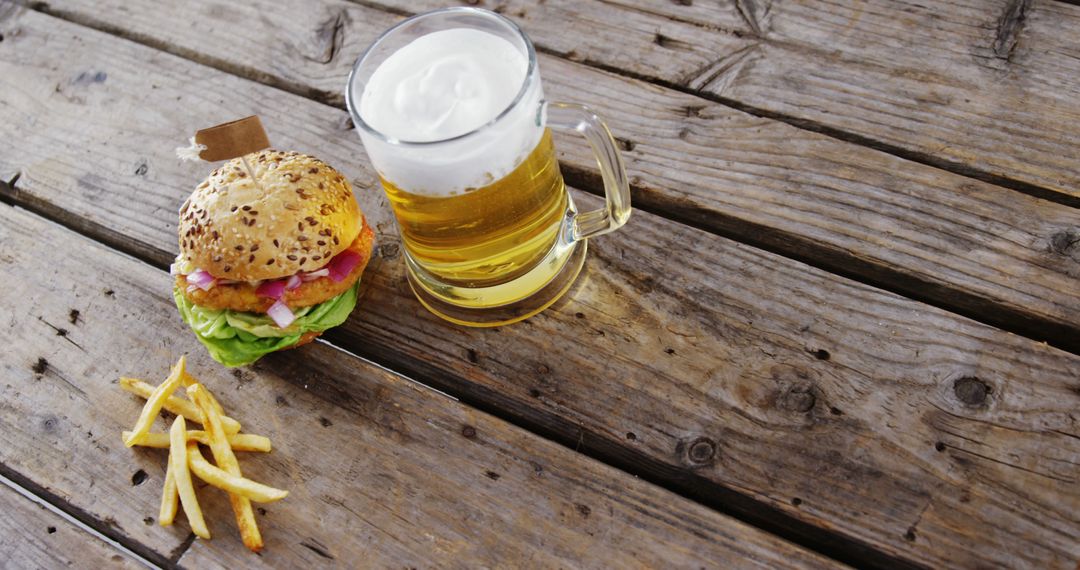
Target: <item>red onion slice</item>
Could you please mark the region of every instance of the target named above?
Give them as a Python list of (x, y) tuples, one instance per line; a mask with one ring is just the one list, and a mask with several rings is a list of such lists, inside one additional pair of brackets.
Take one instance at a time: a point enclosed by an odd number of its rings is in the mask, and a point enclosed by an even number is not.
[(256, 296), (277, 299), (281, 299), (285, 293), (286, 285), (286, 280), (280, 280), (267, 281), (259, 285), (256, 291)]
[(287, 279), (285, 286), (285, 290), (294, 290), (300, 286), (302, 282), (301, 278), (297, 275), (294, 274)]
[(279, 328), (286, 329), (295, 319), (295, 315), (284, 302), (278, 300), (267, 310), (267, 314), (275, 323)]
[(329, 275), (332, 280), (336, 282), (340, 282), (348, 277), (348, 275), (357, 267), (363, 258), (357, 253), (350, 250), (346, 250), (334, 257), (326, 267), (329, 271)]
[(198, 269), (186, 276), (188, 283), (192, 284), (205, 291), (211, 289), (215, 284), (215, 278), (207, 272), (200, 269)]

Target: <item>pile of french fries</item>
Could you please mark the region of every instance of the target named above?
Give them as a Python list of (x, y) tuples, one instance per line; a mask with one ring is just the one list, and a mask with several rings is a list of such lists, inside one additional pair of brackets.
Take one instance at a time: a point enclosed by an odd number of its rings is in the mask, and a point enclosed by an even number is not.
[[(122, 432), (123, 442), (129, 447), (136, 445), (169, 449), (169, 457), (158, 522), (163, 526), (170, 526), (176, 517), (179, 501), (193, 531), (199, 538), (210, 539), (210, 533), (207, 527), (192, 484), (192, 474), (209, 484), (227, 492), (245, 546), (256, 553), (263, 547), (263, 541), (255, 520), (251, 501), (263, 503), (281, 500), (289, 493), (243, 478), (234, 451), (270, 452), (271, 441), (264, 436), (240, 433), (241, 426), (237, 421), (225, 415), (221, 406), (209, 391), (186, 371), (186, 358), (182, 355), (164, 382), (155, 387), (137, 379), (120, 378), (122, 389), (147, 399), (133, 430)], [(163, 408), (176, 416), (168, 433), (154, 433), (149, 430)], [(216, 465), (207, 461), (198, 444), (208, 445)], [(189, 400), (172, 395), (182, 384)], [(187, 430), (187, 421), (202, 424), (203, 430)]]

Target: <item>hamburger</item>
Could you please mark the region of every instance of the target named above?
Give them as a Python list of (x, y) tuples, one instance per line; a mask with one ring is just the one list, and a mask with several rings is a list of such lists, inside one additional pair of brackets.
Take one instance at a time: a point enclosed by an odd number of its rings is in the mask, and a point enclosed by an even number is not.
[(271, 352), (296, 347), (312, 341), (324, 331), (345, 321), (357, 302), (359, 280), (371, 256), (374, 233), (366, 223), (346, 178), (321, 160), (301, 153), (266, 150), (232, 159), (209, 175), (179, 209), (179, 254), (171, 269), (174, 279), (174, 299), (182, 317), (216, 361), (230, 367), (246, 365)]

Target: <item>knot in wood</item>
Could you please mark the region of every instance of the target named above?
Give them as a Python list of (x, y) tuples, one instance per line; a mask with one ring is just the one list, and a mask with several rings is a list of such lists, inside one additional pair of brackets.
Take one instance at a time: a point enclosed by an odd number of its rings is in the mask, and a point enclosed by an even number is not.
[(391, 242), (380, 246), (379, 252), (382, 258), (387, 259), (394, 259), (399, 255), (400, 251), (400, 247), (397, 243)]
[(702, 437), (691, 442), (687, 450), (687, 459), (693, 465), (702, 466), (711, 463), (716, 453), (716, 448), (715, 444), (711, 439)]
[(953, 389), (955, 396), (964, 404), (970, 407), (977, 407), (985, 405), (988, 396), (991, 391), (991, 387), (978, 378), (970, 376), (966, 376), (958, 379), (954, 382)]
[(48, 433), (52, 433), (56, 432), (59, 421), (57, 417), (52, 415), (49, 415), (42, 420), (41, 425), (44, 431)]
[(1075, 233), (1069, 230), (1063, 230), (1053, 234), (1049, 240), (1049, 248), (1051, 252), (1060, 255), (1069, 255), (1071, 250), (1076, 249), (1080, 249), (1076, 244), (1080, 244), (1080, 233)]
[(777, 406), (783, 410), (800, 413), (806, 413), (813, 409), (816, 403), (816, 397), (811, 386), (793, 386), (782, 393), (777, 402)]

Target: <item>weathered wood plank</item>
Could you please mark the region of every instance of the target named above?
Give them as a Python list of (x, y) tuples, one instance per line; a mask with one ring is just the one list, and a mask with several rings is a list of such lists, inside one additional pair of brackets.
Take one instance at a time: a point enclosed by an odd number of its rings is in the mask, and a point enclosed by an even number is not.
[[(707, 70), (725, 69), (728, 65), (738, 63), (745, 52), (758, 44), (760, 39), (746, 18), (747, 9), (758, 14), (768, 3), (755, 0), (723, 0), (672, 6), (667, 2), (604, 0), (597, 2), (583, 2), (572, 0), (386, 0), (361, 0), (360, 4), (409, 15), (450, 5), (474, 6), (493, 10), (519, 21), (538, 49), (593, 66), (622, 71), (641, 78), (681, 85), (685, 79), (695, 77)], [(625, 27), (624, 21), (642, 22), (639, 26)], [(702, 38), (710, 38), (702, 45)]]
[(41, 505), (35, 503), (4, 484), (0, 484), (0, 511), (4, 516), (0, 517), (0, 558), (6, 568), (52, 568), (65, 567), (137, 569), (145, 567), (118, 550)]
[[(700, 91), (728, 102), (873, 145), (916, 159), (1080, 207), (1080, 165), (1072, 158), (1080, 142), (1080, 49), (1073, 40), (1080, 29), (1080, 5), (1024, 0), (973, 0), (921, 3), (914, 0), (818, 1), (727, 0), (715, 3), (624, 0), (579, 3), (572, 0), (467, 1), (511, 14), (525, 12), (527, 28), (539, 46), (593, 63)], [(645, 17), (657, 26), (681, 24), (676, 42), (627, 32), (618, 22)], [(412, 12), (446, 4), (437, 0), (373, 0), (365, 3)], [(608, 56), (615, 45), (623, 53), (662, 53), (663, 65)], [(703, 41), (715, 46), (719, 35), (739, 40), (712, 52), (705, 62), (698, 47)]]
[[(773, 121), (752, 116), (694, 96), (599, 71), (555, 57), (541, 57), (549, 97), (586, 102), (608, 117), (623, 143), (637, 203), (702, 227), (898, 291), (1065, 348), (1080, 352), (1080, 250), (1067, 244), (1080, 233), (1080, 212), (1073, 209)], [(338, 1), (313, 1), (301, 16), (253, 2), (223, 9), (215, 2), (156, 3), (113, 0), (92, 5), (62, 0), (50, 8), (205, 62), (340, 104), (343, 80), (359, 51), (398, 18), (383, 12)], [(580, 138), (560, 138), (561, 158), (573, 180), (597, 187), (592, 156)], [(570, 18), (572, 10), (588, 11), (587, 2), (564, 6), (545, 3), (540, 21), (509, 5), (506, 12), (543, 36), (553, 20)], [(315, 58), (308, 47), (318, 36), (334, 48), (324, 60)], [(170, 26), (171, 21), (210, 22), (205, 26)], [(243, 34), (220, 33), (243, 21)]]
[[(134, 32), (142, 39), (187, 51), (190, 55), (201, 54), (237, 70), (252, 70), (266, 77), (281, 77), (290, 85), (313, 87), (331, 101), (343, 103), (344, 80), (340, 70), (351, 65), (354, 59), (382, 31), (402, 18), (383, 10), (371, 9), (354, 2), (310, 2), (305, 10), (284, 10), (270, 2), (225, 6), (203, 1), (145, 9), (151, 5), (139, 3), (130, 4), (109, 0), (96, 12), (92, 3), (75, 0), (56, 0), (46, 3), (44, 10), (105, 27)], [(573, 18), (576, 31), (596, 27), (621, 36), (620, 42), (590, 43), (590, 53), (573, 51), (581, 39), (569, 35), (553, 34), (543, 48), (565, 54), (569, 59), (634, 70), (648, 76), (659, 76), (676, 63), (671, 60), (671, 46), (678, 46), (682, 64), (694, 69), (711, 61), (717, 53), (732, 53), (754, 43), (731, 33), (699, 34), (699, 25), (683, 23), (632, 10), (618, 10), (617, 19), (604, 7), (582, 9), (574, 2), (553, 2), (540, 10), (520, 1), (520, 10), (509, 4), (501, 11), (530, 27), (534, 23), (554, 31)], [(234, 49), (222, 52), (217, 45), (208, 49), (191, 40), (197, 35), (188, 30), (158, 28), (163, 21), (197, 22), (210, 38), (225, 31), (236, 40)], [(264, 35), (268, 23), (287, 29), (286, 41), (267, 44)], [(403, 11), (419, 11), (423, 5), (441, 7), (455, 2), (402, 2)], [(298, 58), (307, 65), (296, 65)]]
[[(840, 533), (847, 549), (866, 543), (895, 558), (859, 558), (866, 566), (907, 560), (936, 566), (989, 564), (1069, 567), (1080, 554), (1079, 492), (1073, 467), (1080, 457), (1076, 384), (1080, 358), (640, 211), (630, 229), (595, 242), (585, 276), (568, 301), (517, 327), (471, 331), (444, 324), (425, 312), (408, 294), (382, 193), (366, 186), (371, 177), (343, 112), (195, 65), (187, 61), (36, 14), (26, 14), (18, 23), (17, 50), (0, 44), (0, 75), (20, 86), (4, 102), (11, 118), (0, 160), (22, 172), (13, 199), (56, 215), (163, 264), (174, 247), (174, 210), (206, 168), (160, 157), (194, 128), (255, 111), (263, 114), (278, 145), (317, 153), (357, 181), (361, 205), (380, 231), (380, 255), (369, 268), (361, 309), (332, 336), (333, 340), (655, 479), (800, 537), (807, 525)], [(90, 69), (108, 72), (106, 81), (75, 87), (69, 80)], [(124, 113), (130, 108), (167, 109), (180, 106), (185, 113)], [(22, 121), (35, 108), (33, 129)], [(44, 74), (40, 61), (57, 62)]]
[[(216, 392), (246, 430), (271, 436), (275, 451), (270, 454), (245, 454), (241, 459), (246, 476), (291, 490), (286, 501), (266, 506), (260, 519), (267, 549), (257, 558), (240, 544), (225, 495), (205, 487), (199, 493), (215, 540), (197, 543), (184, 554), (183, 566), (292, 567), (315, 563), (427, 566), (446, 559), (467, 568), (514, 561), (542, 567), (595, 566), (688, 567), (716, 561), (749, 566), (833, 567), (832, 563), (772, 536), (497, 420), (324, 344), (277, 356), (233, 375), (211, 361), (175, 314), (166, 274), (26, 212), (0, 204), (0, 264), (21, 276), (0, 290), (0, 340), (8, 349), (0, 361), (7, 384), (0, 391), (0, 431), (5, 433), (0, 463), (56, 493), (66, 493), (70, 502), (132, 535), (154, 532), (183, 537), (187, 532), (162, 529), (154, 522), (165, 458), (162, 450), (124, 448), (118, 435), (138, 414), (142, 401), (119, 390), (113, 379), (123, 374), (158, 379), (178, 353), (190, 352), (189, 369)], [(29, 522), (16, 519), (0, 531), (13, 534)], [(46, 535), (44, 523), (32, 533)], [(0, 552), (10, 541), (0, 538)]]
[(1080, 51), (1073, 40), (1080, 29), (1080, 6), (1022, 0), (970, 0), (966, 3), (928, 4), (876, 0), (863, 4), (831, 3), (825, 8), (792, 2), (776, 3), (762, 58), (729, 85), (701, 85), (704, 90), (790, 116), (827, 125), (926, 156), (959, 169), (972, 169), (1060, 193), (1058, 199), (1080, 207), (1080, 165), (1072, 158), (1080, 142)]

